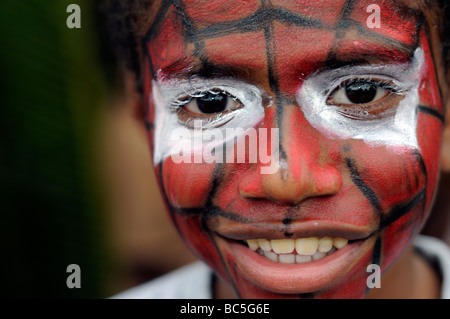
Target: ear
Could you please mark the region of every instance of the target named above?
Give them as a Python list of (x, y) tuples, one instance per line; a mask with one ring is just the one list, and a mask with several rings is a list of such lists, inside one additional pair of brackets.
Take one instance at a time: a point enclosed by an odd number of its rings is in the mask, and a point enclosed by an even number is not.
[(123, 82), (125, 97), (125, 103), (129, 113), (133, 118), (137, 120), (138, 124), (142, 130), (145, 130), (145, 112), (143, 106), (143, 102), (142, 95), (138, 90), (138, 84), (136, 75), (132, 72), (124, 69), (123, 74), (123, 78), (124, 84)]

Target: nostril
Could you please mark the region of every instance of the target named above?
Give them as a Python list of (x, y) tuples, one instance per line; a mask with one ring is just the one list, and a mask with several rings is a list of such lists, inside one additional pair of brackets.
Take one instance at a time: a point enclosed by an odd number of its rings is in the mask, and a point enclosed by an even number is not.
[(244, 198), (264, 198), (265, 196), (264, 191), (262, 187), (262, 179), (261, 174), (255, 173), (248, 174), (244, 173), (245, 174), (241, 179), (238, 186), (239, 190), (239, 195)]

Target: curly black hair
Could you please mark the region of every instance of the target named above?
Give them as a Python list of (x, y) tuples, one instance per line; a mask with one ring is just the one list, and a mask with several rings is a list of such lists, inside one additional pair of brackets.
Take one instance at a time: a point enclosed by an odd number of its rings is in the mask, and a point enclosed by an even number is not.
[[(140, 74), (139, 59), (139, 49), (137, 39), (142, 39), (146, 31), (142, 29), (143, 19), (152, 20), (156, 14), (157, 8), (160, 1), (152, 0), (102, 0), (100, 11), (103, 27), (103, 38), (108, 40), (106, 44), (108, 51), (113, 52), (113, 59), (117, 68), (125, 67), (135, 73), (138, 79)], [(450, 5), (447, 0), (421, 0), (423, 6), (429, 6), (436, 10), (437, 16), (441, 18), (438, 24), (440, 29), (441, 39), (443, 46), (443, 56), (448, 69), (450, 66)], [(138, 91), (142, 89), (138, 80)], [(145, 11), (145, 15), (141, 14)]]

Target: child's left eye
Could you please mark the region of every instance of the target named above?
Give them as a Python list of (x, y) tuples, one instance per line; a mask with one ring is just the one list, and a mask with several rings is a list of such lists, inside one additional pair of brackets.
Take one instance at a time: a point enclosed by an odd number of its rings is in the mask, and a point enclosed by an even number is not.
[(404, 96), (400, 91), (396, 89), (394, 84), (383, 80), (356, 79), (346, 81), (339, 85), (327, 98), (326, 104), (330, 106), (336, 107), (339, 113), (346, 117), (358, 120), (371, 120), (380, 119), (392, 115)]
[(379, 101), (393, 93), (392, 90), (387, 89), (381, 86), (380, 84), (373, 81), (363, 80), (356, 80), (347, 82), (337, 88), (331, 95), (327, 100), (327, 104), (338, 105), (358, 105), (367, 104)]

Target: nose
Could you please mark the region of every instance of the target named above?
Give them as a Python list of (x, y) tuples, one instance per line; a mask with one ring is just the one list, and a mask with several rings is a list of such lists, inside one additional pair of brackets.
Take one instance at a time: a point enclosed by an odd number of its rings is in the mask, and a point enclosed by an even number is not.
[(308, 198), (336, 194), (342, 187), (342, 177), (334, 162), (325, 138), (306, 121), (299, 107), (288, 107), (284, 112), (280, 127), (279, 160), (278, 169), (271, 174), (261, 174), (258, 165), (250, 167), (242, 174), (238, 184), (240, 196), (246, 198), (259, 198), (268, 199), (283, 204), (296, 205)]

